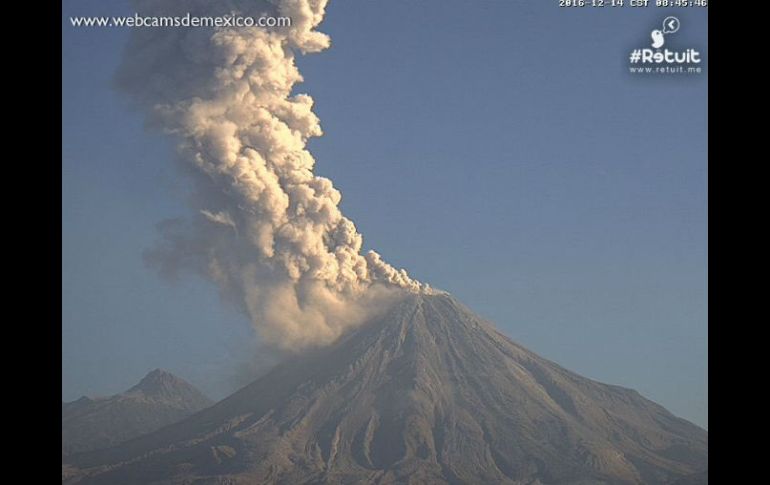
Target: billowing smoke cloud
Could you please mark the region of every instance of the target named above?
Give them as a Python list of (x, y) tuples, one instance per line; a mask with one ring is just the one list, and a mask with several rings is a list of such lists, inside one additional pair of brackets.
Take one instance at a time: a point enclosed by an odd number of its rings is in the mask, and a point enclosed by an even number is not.
[(162, 241), (146, 257), (163, 272), (172, 275), (189, 268), (216, 282), (224, 296), (245, 310), (265, 340), (291, 350), (329, 342), (401, 292), (431, 292), (430, 288), (388, 264), (375, 251), (362, 255), (362, 236), (338, 208), (341, 196), (330, 180), (313, 174), (314, 159), (306, 148), (307, 139), (323, 134), (309, 96), (291, 92), (302, 78), (294, 62), (295, 53), (316, 53), (330, 46), (329, 36), (314, 30), (323, 18), (327, 0), (277, 0), (272, 2), (191, 0), (139, 0), (135, 6), (141, 16), (201, 15), (271, 15), (291, 18), (291, 27), (261, 28), (134, 28), (116, 82), (147, 110), (150, 123), (178, 137), (181, 162), (191, 174), (196, 186), (190, 201), (196, 213), (191, 221), (171, 220), (161, 224)]

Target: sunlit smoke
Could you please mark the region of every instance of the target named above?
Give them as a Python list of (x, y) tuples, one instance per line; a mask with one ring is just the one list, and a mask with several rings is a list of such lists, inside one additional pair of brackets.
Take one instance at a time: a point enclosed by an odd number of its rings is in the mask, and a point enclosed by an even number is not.
[(169, 275), (189, 268), (217, 283), (223, 295), (246, 311), (264, 339), (283, 348), (294, 349), (331, 342), (345, 330), (360, 323), (403, 291), (432, 292), (428, 286), (413, 279), (403, 270), (392, 267), (375, 252), (361, 253), (363, 240), (355, 226), (339, 209), (341, 195), (329, 179), (313, 174), (314, 160), (306, 147), (308, 139), (323, 134), (310, 96), (291, 92), (302, 78), (295, 64), (295, 53), (316, 53), (330, 46), (329, 36), (315, 30), (324, 15), (327, 0), (279, 0), (274, 2), (189, 0), (142, 0), (135, 2), (138, 14), (147, 15), (278, 15), (291, 18), (291, 27), (174, 28), (134, 29), (117, 76), (117, 84), (147, 111), (149, 123), (178, 138), (180, 156), (196, 184), (191, 201), (194, 211), (193, 219), (162, 222), (160, 244), (146, 253), (147, 260)]

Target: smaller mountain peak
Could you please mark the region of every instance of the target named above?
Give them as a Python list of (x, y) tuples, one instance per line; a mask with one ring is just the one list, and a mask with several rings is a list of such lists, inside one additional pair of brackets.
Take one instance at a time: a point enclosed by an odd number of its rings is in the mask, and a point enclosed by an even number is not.
[(181, 387), (190, 387), (185, 381), (169, 372), (159, 368), (151, 371), (135, 386), (128, 391), (141, 391), (148, 395), (155, 395), (161, 393), (168, 392)]
[(191, 406), (204, 407), (210, 403), (209, 399), (191, 384), (179, 377), (169, 372), (162, 369), (155, 369), (147, 374), (141, 381), (123, 394), (125, 396), (134, 396), (138, 394), (142, 395), (147, 398), (180, 404), (186, 407)]
[(62, 404), (62, 453), (71, 453), (106, 447), (154, 430), (188, 416), (211, 405), (211, 401), (191, 384), (169, 372), (162, 369), (154, 369), (145, 375), (140, 382), (124, 392), (103, 398), (83, 396), (75, 402)]
[(169, 372), (159, 368), (156, 368), (148, 373), (142, 380), (175, 380), (179, 379), (176, 376)]

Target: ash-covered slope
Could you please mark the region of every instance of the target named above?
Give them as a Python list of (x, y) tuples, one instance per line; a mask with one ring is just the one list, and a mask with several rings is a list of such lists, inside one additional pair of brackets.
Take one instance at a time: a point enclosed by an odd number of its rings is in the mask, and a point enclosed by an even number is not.
[(212, 404), (210, 400), (192, 385), (168, 372), (156, 369), (145, 376), (137, 385), (122, 393), (103, 398), (82, 397), (75, 401), (62, 404), (62, 454), (86, 451), (111, 446), (126, 440), (158, 429), (188, 416)]
[(122, 484), (157, 483), (302, 484), (306, 483), (527, 484), (669, 483), (707, 468), (708, 433), (628, 389), (602, 384), (574, 374), (517, 345), (447, 296), (410, 296), (385, 316), (351, 333), (333, 346), (283, 365), (219, 403), (183, 421), (113, 449), (72, 457), (71, 466), (79, 468), (66, 483)]

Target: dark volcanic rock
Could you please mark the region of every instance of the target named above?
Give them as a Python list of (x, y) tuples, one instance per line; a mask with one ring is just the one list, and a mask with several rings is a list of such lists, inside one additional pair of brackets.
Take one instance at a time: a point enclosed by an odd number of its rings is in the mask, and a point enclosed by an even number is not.
[(708, 485), (708, 470), (703, 471), (683, 477), (673, 483), (672, 485)]
[(180, 422), (108, 450), (73, 456), (69, 462), (67, 483), (110, 484), (164, 483), (231, 484), (394, 484), (665, 484), (707, 469), (708, 437), (704, 430), (672, 414), (632, 390), (585, 379), (517, 345), (448, 296), (410, 296), (380, 318), (347, 335), (336, 344), (284, 364), (219, 403)]
[(158, 429), (188, 416), (212, 404), (210, 400), (189, 383), (163, 370), (157, 369), (148, 374), (135, 386), (123, 393), (105, 398), (90, 398), (84, 396), (75, 401), (62, 404), (62, 455), (91, 450), (111, 446), (126, 440)]

